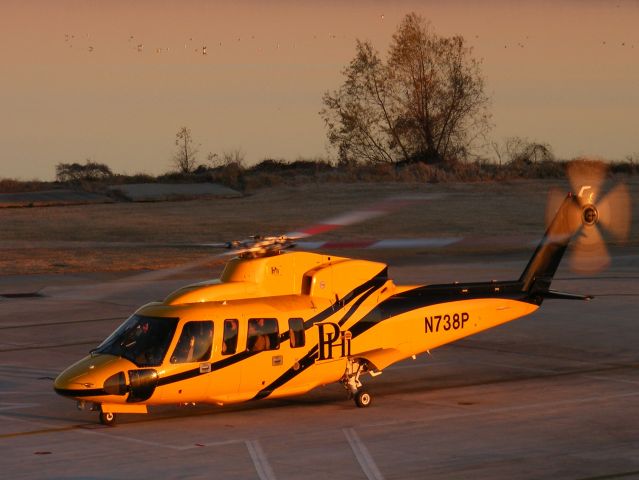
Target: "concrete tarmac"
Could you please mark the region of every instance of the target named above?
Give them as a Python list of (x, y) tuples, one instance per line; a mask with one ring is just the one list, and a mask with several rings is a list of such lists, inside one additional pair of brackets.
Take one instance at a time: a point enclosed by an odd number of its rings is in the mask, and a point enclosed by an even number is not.
[[(326, 386), (303, 396), (224, 407), (207, 406), (154, 408), (149, 415), (120, 415), (117, 427), (100, 426), (95, 412), (77, 411), (73, 402), (54, 394), (51, 383), (58, 373), (93, 348), (138, 306), (201, 276), (168, 279), (147, 284), (133, 281), (124, 288), (107, 289), (108, 295), (93, 301), (87, 298), (104, 287), (86, 287), (99, 279), (94, 276), (0, 277), (0, 292), (43, 294), (0, 299), (0, 470), (3, 478), (127, 479), (136, 478), (312, 479), (513, 478), (594, 479), (639, 478), (639, 254), (621, 255), (606, 272), (583, 279), (561, 268), (554, 289), (597, 295), (593, 301), (549, 300), (535, 314), (390, 367), (380, 377), (364, 379), (374, 399), (371, 408), (358, 410), (339, 385)], [(398, 283), (426, 283), (517, 278), (527, 259), (464, 258), (414, 265), (404, 262), (389, 271)]]

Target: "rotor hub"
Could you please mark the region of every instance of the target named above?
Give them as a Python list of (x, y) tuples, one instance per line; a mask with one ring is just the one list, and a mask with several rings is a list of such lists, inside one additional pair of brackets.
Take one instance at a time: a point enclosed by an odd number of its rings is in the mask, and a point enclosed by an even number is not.
[(583, 224), (587, 226), (591, 226), (595, 225), (598, 221), (598, 211), (594, 205), (590, 204), (584, 207), (582, 211), (582, 218)]

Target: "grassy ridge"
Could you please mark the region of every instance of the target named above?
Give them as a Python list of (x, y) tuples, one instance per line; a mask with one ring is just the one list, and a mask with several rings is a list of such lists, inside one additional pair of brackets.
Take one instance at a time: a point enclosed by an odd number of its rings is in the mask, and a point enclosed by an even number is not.
[[(192, 173), (171, 172), (157, 176), (145, 174), (128, 175), (114, 174), (104, 178), (82, 178), (64, 182), (23, 181), (12, 179), (0, 179), (0, 193), (32, 192), (60, 188), (71, 188), (95, 192), (106, 192), (106, 188), (113, 185), (137, 183), (218, 183), (243, 192), (252, 192), (262, 188), (283, 185), (301, 185), (309, 183), (356, 183), (360, 182), (437, 183), (466, 182), (495, 182), (522, 179), (564, 179), (567, 161), (547, 160), (538, 162), (516, 161), (500, 164), (486, 161), (441, 163), (436, 165), (421, 163), (399, 164), (362, 164), (342, 166), (321, 159), (288, 161), (268, 159), (250, 167), (245, 167), (237, 162), (215, 167), (200, 166)], [(625, 161), (610, 162), (580, 158), (571, 161), (587, 163), (606, 163), (610, 175), (636, 175), (639, 171), (639, 162), (631, 158)]]

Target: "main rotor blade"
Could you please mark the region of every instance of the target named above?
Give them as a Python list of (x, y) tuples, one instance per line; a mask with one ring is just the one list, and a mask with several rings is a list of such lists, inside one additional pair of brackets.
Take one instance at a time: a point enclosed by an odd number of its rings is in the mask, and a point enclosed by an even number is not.
[(579, 273), (588, 274), (596, 273), (605, 268), (610, 264), (610, 256), (597, 226), (584, 226), (578, 235), (577, 240), (573, 247), (570, 259), (570, 265), (573, 270)]
[(384, 216), (416, 202), (443, 197), (441, 195), (433, 194), (429, 195), (403, 196), (387, 198), (376, 204), (343, 214), (300, 229), (296, 231), (287, 233), (285, 236), (291, 239), (301, 239), (327, 232), (343, 227), (360, 223), (377, 217)]
[(91, 301), (99, 301), (104, 300), (115, 295), (121, 294), (155, 282), (159, 282), (188, 271), (218, 261), (226, 261), (229, 256), (238, 254), (236, 250), (206, 257), (179, 265), (175, 267), (158, 270), (150, 271), (132, 275), (108, 282), (67, 288), (47, 287), (47, 294), (59, 298), (64, 298)]
[(578, 161), (567, 164), (567, 173), (573, 192), (578, 198), (581, 205), (588, 204), (593, 204), (597, 202), (600, 190), (605, 178), (607, 169), (606, 165), (600, 162), (595, 162)]
[(224, 248), (228, 249), (232, 248), (231, 244), (228, 242), (215, 242), (211, 243), (189, 244), (176, 244), (172, 246), (187, 247), (191, 247), (195, 246), (200, 247), (206, 247), (218, 249), (224, 249)]
[(599, 213), (599, 221), (605, 229), (613, 235), (617, 240), (622, 241), (627, 239), (630, 231), (631, 215), (631, 206), (630, 195), (625, 184), (619, 184), (609, 192), (606, 195), (597, 205), (597, 209)]

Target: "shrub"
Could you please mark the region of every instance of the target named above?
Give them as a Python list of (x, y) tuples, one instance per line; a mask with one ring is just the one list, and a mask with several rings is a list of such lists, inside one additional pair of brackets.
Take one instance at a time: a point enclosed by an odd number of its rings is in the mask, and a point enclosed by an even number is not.
[(63, 183), (79, 183), (83, 181), (91, 182), (104, 180), (114, 176), (111, 170), (107, 165), (87, 160), (84, 165), (77, 163), (60, 163), (56, 165), (56, 181)]

